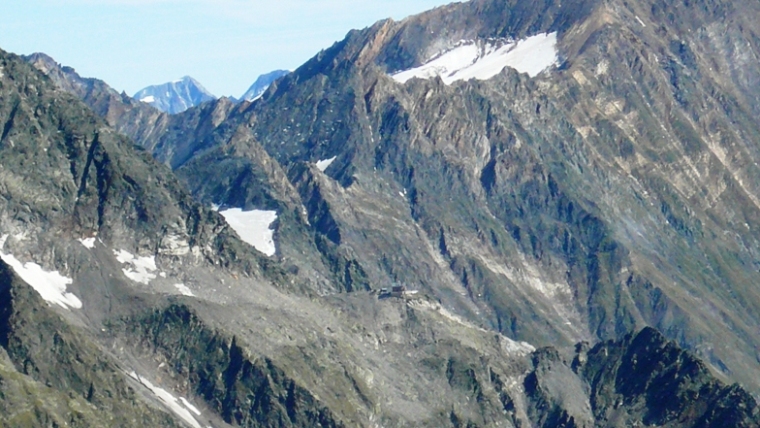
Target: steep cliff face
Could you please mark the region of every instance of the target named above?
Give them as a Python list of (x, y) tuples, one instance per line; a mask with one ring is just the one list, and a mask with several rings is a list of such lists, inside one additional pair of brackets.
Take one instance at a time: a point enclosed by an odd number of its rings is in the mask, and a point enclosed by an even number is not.
[(607, 342), (594, 347), (585, 355), (578, 353), (575, 358), (575, 367), (589, 383), (592, 391), (590, 401), (596, 420), (610, 426), (634, 426), (637, 422), (646, 425), (669, 426), (720, 427), (724, 426), (749, 427), (757, 424), (758, 408), (751, 395), (735, 386), (728, 387), (715, 380), (704, 363), (667, 340), (655, 329), (647, 328), (636, 335), (629, 335), (619, 342)]
[(727, 386), (714, 379), (706, 365), (692, 354), (679, 348), (654, 329), (646, 328), (637, 333), (627, 335), (620, 340), (601, 343), (589, 349), (587, 343), (577, 344), (574, 356), (564, 356), (554, 348), (540, 349), (533, 354), (533, 369), (525, 378), (525, 389), (530, 400), (529, 413), (538, 426), (551, 427), (559, 426), (572, 427), (595, 426), (618, 427), (644, 426), (715, 427), (749, 427), (757, 425), (759, 408), (751, 395), (735, 386)]

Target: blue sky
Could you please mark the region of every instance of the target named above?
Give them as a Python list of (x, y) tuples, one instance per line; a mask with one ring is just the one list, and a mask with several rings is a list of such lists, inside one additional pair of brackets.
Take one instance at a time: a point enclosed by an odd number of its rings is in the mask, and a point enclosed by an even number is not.
[(131, 95), (146, 86), (173, 80), (186, 75), (193, 76), (214, 94), (240, 96), (260, 74), (279, 68), (294, 69), (322, 49), (343, 38), (350, 29), (365, 27), (388, 16), (397, 19), (447, 3), (452, 0), (115, 0), (1, 0), (0, 7), (3, 23), (0, 27), (0, 48), (17, 54), (47, 53), (61, 63), (73, 67), (84, 77), (98, 77), (120, 91), (124, 90)]

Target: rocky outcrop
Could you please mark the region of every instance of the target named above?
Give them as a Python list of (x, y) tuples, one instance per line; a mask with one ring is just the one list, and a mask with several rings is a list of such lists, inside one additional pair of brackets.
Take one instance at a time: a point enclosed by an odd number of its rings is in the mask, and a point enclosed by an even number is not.
[(606, 342), (593, 348), (585, 355), (577, 355), (578, 361), (587, 360), (576, 368), (591, 385), (591, 407), (598, 422), (610, 426), (633, 426), (638, 423), (646, 425), (697, 427), (720, 427), (724, 426), (747, 427), (755, 426), (759, 423), (760, 411), (753, 397), (737, 385), (727, 386), (714, 378), (705, 364), (693, 355), (680, 349), (654, 329), (646, 328), (635, 335), (629, 335), (619, 342)]
[(530, 401), (529, 413), (538, 426), (549, 427), (623, 427), (640, 426), (717, 427), (721, 426), (744, 427), (756, 426), (760, 420), (760, 411), (753, 397), (737, 385), (726, 386), (712, 375), (706, 365), (689, 352), (683, 350), (652, 328), (646, 328), (638, 332), (630, 334), (618, 341), (608, 341), (589, 349), (587, 344), (578, 344), (571, 363), (554, 348), (541, 349), (533, 354), (533, 370), (525, 377), (525, 389)]

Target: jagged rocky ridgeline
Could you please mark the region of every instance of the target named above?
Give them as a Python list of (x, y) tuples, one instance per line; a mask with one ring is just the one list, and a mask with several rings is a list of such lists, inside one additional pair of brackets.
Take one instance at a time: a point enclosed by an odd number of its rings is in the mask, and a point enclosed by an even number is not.
[[(0, 231), (5, 289), (1, 375), (12, 378), (13, 403), (45, 395), (53, 404), (71, 392), (82, 413), (49, 405), (13, 414), (34, 424), (111, 415), (123, 425), (162, 424), (160, 418), (191, 426), (697, 426), (757, 426), (760, 422), (753, 393), (760, 392), (758, 268), (758, 196), (760, 40), (752, 23), (760, 14), (757, 4), (715, 0), (665, 4), (652, 1), (503, 2), (475, 0), (353, 32), (274, 84), (254, 102), (212, 101), (175, 115), (162, 114), (53, 63), (31, 59), (49, 78), (8, 53), (1, 56)], [(34, 283), (43, 274), (60, 280), (53, 291)], [(379, 290), (395, 286), (418, 291), (379, 296)], [(247, 220), (261, 226), (253, 238)]]

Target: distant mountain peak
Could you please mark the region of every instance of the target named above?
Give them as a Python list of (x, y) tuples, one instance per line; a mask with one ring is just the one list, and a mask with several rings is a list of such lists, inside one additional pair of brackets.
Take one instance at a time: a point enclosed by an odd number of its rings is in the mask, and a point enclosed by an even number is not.
[(259, 76), (249, 89), (241, 96), (240, 101), (253, 101), (262, 95), (274, 81), (290, 73), (288, 70), (276, 70)]
[(196, 80), (189, 76), (185, 76), (180, 79), (170, 82), (158, 85), (149, 86), (136, 93), (133, 98), (142, 102), (149, 104), (162, 111), (172, 114), (180, 113), (190, 108), (205, 102), (214, 100), (217, 98), (207, 90)]

